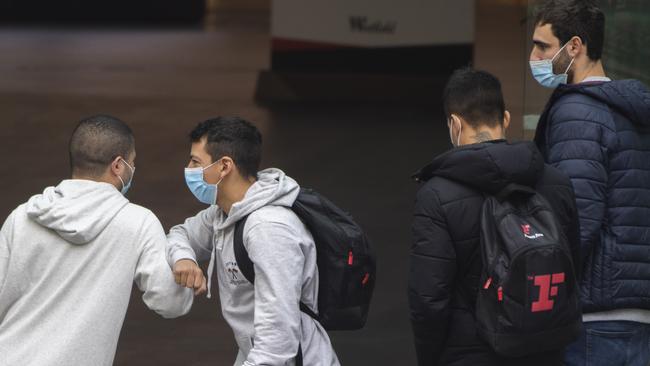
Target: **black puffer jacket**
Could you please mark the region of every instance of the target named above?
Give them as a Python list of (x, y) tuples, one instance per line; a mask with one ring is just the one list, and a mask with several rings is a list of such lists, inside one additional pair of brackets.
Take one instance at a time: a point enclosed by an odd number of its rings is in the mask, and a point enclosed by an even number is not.
[(504, 359), (496, 355), (477, 335), (474, 312), (474, 305), (479, 285), (479, 276), (482, 269), (479, 244), (480, 214), (485, 194), (495, 194), (509, 183), (513, 182), (533, 187), (547, 199), (556, 213), (560, 223), (570, 242), (575, 265), (579, 269), (579, 225), (571, 182), (556, 169), (544, 164), (542, 156), (533, 143), (526, 142), (511, 144), (500, 140), (487, 143), (469, 145), (452, 150), (440, 156), (416, 175), (416, 179), (426, 182), (417, 194), (413, 225), (413, 240), (410, 257), (409, 298), (418, 362), (420, 366), (445, 365), (542, 365), (547, 366), (562, 365), (563, 350), (520, 359)]

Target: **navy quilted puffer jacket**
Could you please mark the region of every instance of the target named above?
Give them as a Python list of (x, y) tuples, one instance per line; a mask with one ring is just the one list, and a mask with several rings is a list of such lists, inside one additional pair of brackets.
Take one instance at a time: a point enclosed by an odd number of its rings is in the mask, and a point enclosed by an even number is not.
[(623, 80), (562, 86), (556, 89), (540, 119), (535, 139), (547, 162), (568, 175), (573, 184), (579, 213), (583, 270), (581, 289), (584, 313), (616, 309), (650, 309), (650, 91), (640, 82), (633, 80)]

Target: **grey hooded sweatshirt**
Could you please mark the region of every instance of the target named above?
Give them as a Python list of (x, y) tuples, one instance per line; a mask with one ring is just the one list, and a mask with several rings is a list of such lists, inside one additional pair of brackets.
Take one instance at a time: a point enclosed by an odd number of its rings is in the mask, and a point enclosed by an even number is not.
[(143, 293), (143, 300), (148, 307), (166, 318), (176, 317), (188, 312), (193, 302), (193, 292), (177, 285), (165, 257), (166, 238), (160, 223), (151, 211), (130, 203), (113, 185), (84, 180), (65, 180), (56, 187), (50, 187), (13, 211), (0, 230), (0, 366), (17, 366), (111, 365), (134, 281)]
[[(318, 271), (316, 263), (316, 248), (311, 234), (290, 208), (298, 195), (300, 188), (296, 182), (278, 169), (268, 169), (258, 173), (258, 181), (251, 186), (243, 200), (233, 205), (228, 216), (217, 206), (212, 206), (187, 219), (184, 224), (173, 227), (169, 234), (168, 260), (172, 266), (179, 259), (209, 260), (208, 277), (210, 283), (212, 273), (216, 270), (223, 316), (233, 330), (239, 350), (235, 365), (262, 365), (267, 366), (294, 365), (299, 343), (302, 347), (304, 365), (315, 366), (335, 366), (339, 363), (326, 332), (317, 321), (299, 310), (299, 301), (303, 302), (313, 310), (317, 310), (318, 296)], [(255, 285), (249, 283), (240, 272), (233, 252), (233, 239), (236, 222), (250, 214), (244, 228), (243, 241), (255, 268)]]

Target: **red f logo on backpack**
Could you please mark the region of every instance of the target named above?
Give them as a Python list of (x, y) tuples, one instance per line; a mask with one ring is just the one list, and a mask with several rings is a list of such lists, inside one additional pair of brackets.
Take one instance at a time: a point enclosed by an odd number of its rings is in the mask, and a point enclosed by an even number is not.
[(535, 286), (539, 287), (539, 297), (537, 301), (532, 302), (531, 311), (532, 312), (552, 311), (554, 304), (554, 300), (550, 298), (558, 295), (558, 285), (565, 282), (565, 272), (551, 274), (532, 276), (528, 276), (529, 280), (533, 280)]

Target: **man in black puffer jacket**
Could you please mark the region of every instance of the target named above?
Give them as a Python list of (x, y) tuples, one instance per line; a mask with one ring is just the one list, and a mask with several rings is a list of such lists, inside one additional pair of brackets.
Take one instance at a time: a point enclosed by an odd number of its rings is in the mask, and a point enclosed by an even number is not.
[[(566, 361), (569, 366), (591, 365), (596, 366), (647, 366), (650, 362), (650, 90), (637, 80), (611, 80), (606, 76), (601, 59), (603, 49), (605, 16), (593, 0), (546, 0), (537, 10), (533, 38), (534, 46), (530, 55), (533, 73), (543, 86), (556, 87), (539, 121), (535, 140), (546, 161), (567, 175), (571, 180), (576, 196), (580, 221), (582, 270), (581, 297), (583, 309), (584, 332), (578, 341), (568, 347)], [(552, 60), (552, 69), (566, 74), (549, 75), (550, 68), (546, 70), (547, 77), (541, 77), (536, 65)], [(557, 80), (549, 84), (544, 80)]]
[(555, 169), (544, 164), (543, 157), (532, 142), (510, 144), (504, 138), (511, 117), (505, 109), (499, 81), (493, 76), (485, 72), (462, 69), (454, 73), (445, 88), (444, 103), (452, 141), (456, 148), (439, 156), (415, 176), (418, 181), (426, 182), (417, 193), (413, 225), (413, 242), (410, 255), (409, 298), (418, 362), (419, 366), (448, 365), (469, 365), (474, 366), (495, 365), (539, 365), (550, 366), (563, 364), (563, 349), (518, 359), (501, 358), (478, 336), (475, 315), (475, 305), (482, 265), (480, 254), (480, 215), (485, 196), (497, 193), (509, 183), (516, 183), (534, 188), (547, 199), (571, 245), (571, 252), (575, 264), (579, 259), (579, 226), (571, 182)]

